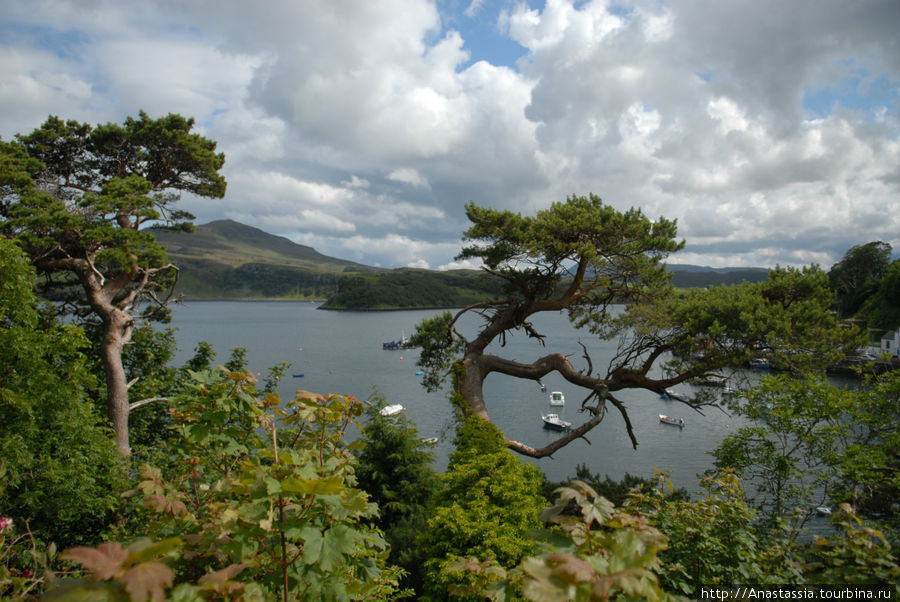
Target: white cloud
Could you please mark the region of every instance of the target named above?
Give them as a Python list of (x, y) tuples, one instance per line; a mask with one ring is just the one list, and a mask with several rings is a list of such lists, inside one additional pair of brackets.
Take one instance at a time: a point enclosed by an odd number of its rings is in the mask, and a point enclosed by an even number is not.
[(472, 18), (476, 16), (483, 6), (485, 0), (472, 0), (468, 6), (465, 10), (464, 13), (467, 17)]
[[(689, 247), (675, 260), (714, 265), (818, 261), (828, 266), (849, 246), (881, 238), (900, 248), (900, 212), (895, 211), (900, 184), (900, 124), (898, 108), (900, 5), (892, 0), (763, 0), (741, 3), (675, 0), (664, 3), (549, 0), (541, 7), (472, 1), (455, 5), (459, 15), (442, 15), (429, 0), (387, 0), (373, 4), (341, 0), (251, 4), (234, 0), (149, 0), (138, 4), (0, 0), (0, 137), (32, 130), (51, 113), (92, 123), (121, 120), (143, 108), (153, 115), (177, 112), (196, 117), (198, 131), (217, 141), (226, 155), (227, 196), (219, 201), (186, 197), (182, 204), (202, 222), (227, 215), (293, 238), (326, 253), (372, 264), (454, 267), (467, 201), (531, 213), (571, 194), (597, 193), (619, 209), (640, 205), (648, 215), (675, 217)], [(500, 33), (528, 50), (515, 69), (491, 64), (491, 56), (469, 56), (472, 41), (446, 24), (496, 18)]]
[(391, 171), (387, 176), (389, 180), (405, 183), (415, 187), (426, 188), (430, 188), (427, 179), (414, 169), (410, 168), (399, 168)]
[(341, 184), (349, 188), (367, 188), (370, 186), (370, 182), (367, 179), (358, 177), (357, 175), (352, 175), (350, 181), (342, 181)]
[(482, 268), (482, 263), (471, 259), (467, 259), (459, 261), (454, 261), (440, 265), (436, 269), (441, 271), (458, 270), (476, 270)]

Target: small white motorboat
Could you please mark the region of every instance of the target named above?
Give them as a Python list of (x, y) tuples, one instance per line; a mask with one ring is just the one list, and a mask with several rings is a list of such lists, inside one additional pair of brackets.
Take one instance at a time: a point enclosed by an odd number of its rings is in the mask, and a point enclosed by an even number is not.
[(553, 391), (550, 395), (549, 401), (551, 406), (563, 406), (565, 403), (565, 398), (562, 392), (557, 391)]
[(678, 418), (660, 414), (659, 417), (660, 422), (667, 424), (673, 425), (682, 428), (684, 427), (684, 418)]
[(550, 413), (542, 416), (544, 427), (555, 430), (569, 430), (571, 427), (571, 422), (565, 421), (560, 418), (558, 414)]
[(400, 404), (395, 404), (391, 405), (388, 405), (380, 410), (380, 416), (391, 416), (396, 415), (404, 411), (405, 408)]

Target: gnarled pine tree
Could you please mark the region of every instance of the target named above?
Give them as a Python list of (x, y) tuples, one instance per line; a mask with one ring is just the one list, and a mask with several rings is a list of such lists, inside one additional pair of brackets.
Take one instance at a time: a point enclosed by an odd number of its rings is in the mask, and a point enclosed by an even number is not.
[[(859, 341), (854, 331), (840, 328), (828, 310), (831, 300), (824, 273), (818, 268), (800, 270), (775, 268), (767, 283), (722, 287), (680, 295), (673, 292), (663, 260), (684, 245), (676, 239), (676, 222), (662, 218), (652, 221), (636, 209), (621, 212), (603, 204), (594, 194), (585, 197), (571, 197), (531, 217), (467, 204), (467, 216), (473, 224), (463, 235), (474, 244), (464, 247), (458, 258), (481, 260), (484, 271), (503, 282), (503, 296), (422, 321), (413, 340), (422, 347), (419, 363), (425, 370), (424, 385), (431, 390), (438, 388), (445, 374), (452, 372), (465, 409), (490, 421), (483, 385), (488, 374), (498, 373), (517, 378), (537, 380), (554, 371), (586, 392), (580, 408), (589, 418), (541, 449), (516, 440), (506, 440), (509, 448), (527, 456), (545, 457), (589, 432), (603, 420), (609, 403), (622, 415), (633, 445), (637, 445), (626, 405), (614, 395), (618, 390), (640, 388), (662, 394), (669, 387), (726, 366), (740, 364), (755, 354), (765, 353), (779, 366), (794, 370), (822, 369)], [(595, 368), (585, 345), (581, 349), (587, 366), (579, 370), (563, 353), (551, 353), (525, 364), (490, 353), (487, 346), (518, 330), (543, 343), (544, 336), (531, 322), (535, 313), (566, 311), (575, 325), (603, 338), (620, 338), (619, 348), (606, 367)], [(480, 315), (484, 323), (474, 338), (467, 339), (455, 328), (460, 318), (471, 313)], [(707, 397), (684, 401), (695, 408), (715, 402)], [(623, 313), (612, 306), (628, 301)]]
[(0, 227), (5, 235), (16, 238), (44, 279), (44, 288), (51, 297), (79, 317), (100, 319), (103, 333), (100, 351), (106, 378), (108, 416), (116, 432), (116, 442), (122, 454), (129, 454), (128, 412), (142, 401), (129, 403), (129, 384), (122, 362), (122, 348), (129, 342), (136, 318), (161, 318), (177, 271), (147, 227), (155, 224), (191, 230), (193, 216), (172, 207), (182, 191), (209, 197), (223, 197), (226, 184), (220, 173), (225, 155), (215, 152), (216, 143), (191, 132), (194, 121), (175, 114), (153, 120), (142, 111), (137, 119), (128, 118), (123, 125), (108, 124), (95, 127), (51, 117), (30, 135), (18, 135), (14, 143), (0, 143)]

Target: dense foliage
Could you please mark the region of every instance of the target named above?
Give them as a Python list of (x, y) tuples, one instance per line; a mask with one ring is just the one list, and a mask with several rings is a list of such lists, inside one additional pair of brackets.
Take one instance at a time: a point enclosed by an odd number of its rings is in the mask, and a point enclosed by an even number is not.
[(425, 308), (460, 307), (477, 302), (496, 294), (500, 284), (494, 279), (490, 279), (471, 271), (453, 271), (439, 272), (416, 269), (399, 269), (379, 274), (363, 275), (348, 275), (340, 278), (336, 292), (323, 307), (329, 309)]
[(801, 574), (793, 559), (789, 540), (757, 525), (757, 514), (746, 501), (738, 479), (732, 471), (724, 470), (706, 478), (702, 482), (703, 494), (694, 499), (673, 499), (667, 495), (665, 475), (657, 474), (653, 485), (631, 492), (625, 509), (645, 516), (650, 523), (669, 537), (668, 548), (660, 554), (659, 574), (666, 590), (687, 595), (696, 595), (700, 586), (726, 586), (745, 583), (764, 584), (797, 583)]
[(891, 262), (892, 245), (881, 241), (875, 241), (862, 245), (854, 246), (846, 252), (840, 261), (832, 266), (828, 274), (830, 285), (835, 294), (835, 306), (841, 318), (859, 318), (865, 320), (870, 328), (891, 329), (900, 327), (900, 260)]
[[(135, 599), (160, 598), (169, 587), (176, 599), (201, 599), (210, 595), (256, 599), (344, 600), (373, 597), (396, 588), (396, 571), (385, 571), (383, 558), (387, 546), (380, 533), (365, 525), (377, 508), (355, 484), (355, 459), (343, 442), (345, 429), (361, 415), (364, 404), (350, 397), (325, 397), (304, 392), (284, 405), (274, 393), (258, 396), (251, 373), (224, 370), (220, 376), (213, 372), (194, 373), (193, 393), (182, 395), (174, 409), (179, 465), (168, 474), (149, 466), (142, 467), (138, 489), (152, 518), (147, 539), (127, 547), (108, 543), (95, 548), (74, 548), (65, 557), (85, 567), (88, 579), (65, 581), (50, 592), (53, 600), (78, 600), (95, 591), (109, 597), (126, 594)], [(167, 565), (178, 558), (177, 573)]]
[(477, 416), (469, 415), (460, 422), (455, 441), (456, 449), (451, 456), (447, 471), (442, 475), (443, 487), (436, 496), (422, 544), (427, 557), (426, 568), (425, 600), (442, 600), (462, 576), (454, 561), (474, 556), (490, 560), (505, 568), (513, 568), (535, 548), (535, 541), (528, 533), (539, 526), (539, 514), (545, 503), (541, 490), (543, 476), (535, 466), (521, 462), (505, 446), (502, 434), (497, 428)]
[(760, 385), (747, 393), (746, 401), (735, 406), (734, 411), (751, 419), (752, 423), (727, 436), (713, 453), (717, 467), (729, 467), (753, 489), (749, 499), (769, 524), (786, 520), (794, 532), (813, 516), (819, 506), (836, 508), (842, 503), (849, 503), (865, 516), (884, 524), (887, 538), (900, 542), (897, 495), (900, 490), (897, 459), (900, 442), (896, 419), (900, 406), (900, 373), (896, 370), (863, 380), (860, 386), (839, 388), (824, 380), (796, 380), (783, 375), (765, 378)]
[(858, 312), (866, 301), (877, 289), (890, 263), (891, 245), (881, 241), (877, 241), (851, 247), (839, 262), (832, 266), (829, 275), (831, 287), (836, 293), (837, 308), (841, 317), (851, 317)]
[[(578, 464), (574, 475), (570, 476), (570, 480), (573, 478), (584, 483), (588, 486), (598, 495), (608, 500), (615, 506), (623, 506), (632, 490), (640, 488), (649, 488), (656, 485), (654, 478), (647, 478), (627, 473), (619, 481), (615, 480), (607, 475), (601, 478), (600, 475), (592, 473), (586, 464)], [(668, 498), (675, 500), (690, 500), (690, 494), (685, 488), (672, 488), (659, 491)], [(567, 485), (569, 480), (562, 482), (547, 482), (544, 486), (545, 498), (552, 499), (556, 490)]]
[(895, 329), (900, 327), (900, 260), (896, 260), (888, 266), (877, 288), (864, 304), (861, 313), (866, 319), (870, 327), (882, 329)]
[(10, 241), (0, 238), (0, 417), (0, 514), (10, 518), (24, 530), (28, 529), (42, 542), (66, 546), (98, 540), (122, 503), (119, 494), (125, 486), (125, 465), (116, 452), (110, 431), (85, 392), (95, 384), (84, 351), (88, 343), (82, 332), (70, 325), (60, 325), (53, 315), (41, 310), (33, 292), (34, 272), (21, 251)]
[(407, 572), (402, 584), (421, 591), (424, 577), (424, 565), (428, 559), (425, 549), (419, 546), (419, 541), (427, 526), (431, 502), (440, 486), (439, 476), (431, 467), (434, 457), (427, 443), (422, 441), (414, 424), (402, 413), (385, 416), (380, 413), (384, 405), (379, 393), (374, 398), (376, 402), (367, 411), (362, 440), (366, 446), (359, 452), (359, 463), (356, 471), (359, 487), (368, 492), (370, 499), (378, 505), (379, 514), (373, 523), (384, 531), (386, 540), (390, 545), (389, 561)]

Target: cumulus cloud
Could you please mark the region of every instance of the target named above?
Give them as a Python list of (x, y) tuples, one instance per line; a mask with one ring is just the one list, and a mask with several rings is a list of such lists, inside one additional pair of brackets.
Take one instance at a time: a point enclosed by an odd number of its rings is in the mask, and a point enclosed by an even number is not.
[[(375, 265), (456, 267), (466, 201), (531, 213), (571, 194), (597, 193), (618, 209), (639, 205), (647, 215), (676, 218), (688, 247), (673, 260), (719, 266), (831, 263), (852, 245), (880, 239), (899, 247), (900, 103), (900, 5), (893, 0), (764, 0), (742, 3), (676, 0), (667, 3), (548, 0), (542, 4), (388, 0), (371, 4), (343, 0), (250, 4), (236, 0), (150, 1), (128, 5), (101, 0), (76, 5), (48, 0), (0, 0), (5, 22), (0, 29), (0, 137), (34, 129), (49, 113), (90, 122), (120, 121), (142, 109), (154, 115), (176, 112), (196, 117), (198, 130), (217, 141), (227, 157), (228, 194), (221, 201), (186, 197), (182, 204), (202, 221), (228, 216), (307, 244), (324, 253)], [(487, 31), (524, 50), (515, 67), (495, 61), (487, 49), (473, 56), (473, 37)]]

